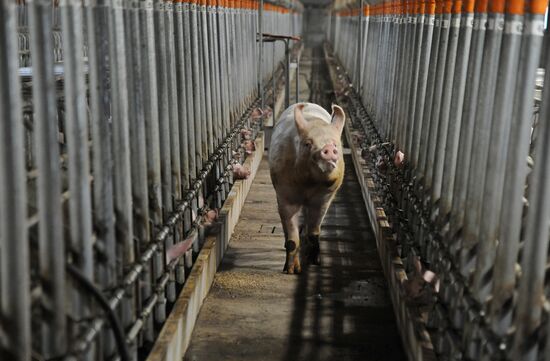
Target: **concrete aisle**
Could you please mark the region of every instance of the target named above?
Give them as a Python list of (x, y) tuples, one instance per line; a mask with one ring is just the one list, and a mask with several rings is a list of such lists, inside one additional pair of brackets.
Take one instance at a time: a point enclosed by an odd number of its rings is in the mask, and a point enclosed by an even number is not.
[[(270, 180), (267, 159), (263, 160), (247, 199), (230, 245), (200, 313), (185, 360), (191, 361), (324, 360), (405, 361), (375, 243), (351, 160), (347, 155), (345, 181), (326, 217), (322, 231), (321, 248), (322, 266), (312, 266), (299, 276), (282, 274), (285, 258), (284, 237), (276, 207), (275, 193)], [(330, 110), (330, 90), (321, 47), (308, 48), (303, 52), (300, 80), (300, 99), (318, 103)]]
[(375, 245), (350, 159), (346, 159), (347, 168), (345, 182), (324, 222), (321, 245), (322, 266), (311, 266), (300, 276), (282, 274), (285, 255), (283, 245), (284, 239), (276, 208), (275, 195), (269, 176), (267, 160), (264, 159), (247, 200), (239, 223), (210, 293), (203, 306), (185, 360), (194, 361), (223, 360), (363, 360), (382, 361), (405, 360)]

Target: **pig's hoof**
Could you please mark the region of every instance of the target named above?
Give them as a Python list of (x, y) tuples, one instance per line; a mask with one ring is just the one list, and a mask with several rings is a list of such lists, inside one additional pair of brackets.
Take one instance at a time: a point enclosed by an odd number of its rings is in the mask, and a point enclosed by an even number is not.
[(320, 265), (320, 254), (319, 235), (310, 235), (308, 238), (308, 245), (306, 255), (307, 262), (310, 264), (316, 265)]
[(287, 253), (287, 259), (284, 266), (283, 271), (284, 272), (288, 274), (297, 274), (301, 273), (301, 265), (300, 263), (298, 254), (292, 255), (288, 255)]
[(315, 255), (311, 254), (309, 260), (310, 264), (317, 265), (317, 266), (321, 264), (321, 262), (320, 255), (318, 254)]
[(298, 255), (297, 254), (294, 258), (292, 265), (288, 268), (287, 273), (290, 274), (300, 274), (301, 272), (301, 267)]
[(305, 253), (303, 258), (307, 264), (316, 265), (320, 265), (321, 263), (320, 259), (319, 250), (315, 250), (311, 249), (306, 252)]

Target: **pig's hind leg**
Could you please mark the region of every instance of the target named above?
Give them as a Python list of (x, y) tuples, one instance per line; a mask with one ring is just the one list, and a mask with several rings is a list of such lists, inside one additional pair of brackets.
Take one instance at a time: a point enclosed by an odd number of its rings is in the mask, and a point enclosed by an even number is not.
[(292, 205), (278, 199), (278, 209), (285, 236), (285, 241), (286, 259), (283, 271), (289, 274), (300, 273), (301, 269), (299, 258), (300, 238), (298, 224), (298, 214), (301, 207), (298, 205)]
[(317, 203), (307, 206), (304, 210), (306, 229), (306, 234), (304, 238), (303, 252), (304, 258), (309, 264), (320, 265), (320, 244), (319, 244), (321, 229), (321, 225), (332, 200), (332, 196), (328, 200), (320, 204)]

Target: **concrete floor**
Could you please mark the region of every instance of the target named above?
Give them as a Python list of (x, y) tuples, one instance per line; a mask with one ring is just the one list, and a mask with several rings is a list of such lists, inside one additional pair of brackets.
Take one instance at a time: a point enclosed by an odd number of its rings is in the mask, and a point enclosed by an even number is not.
[(267, 162), (265, 158), (247, 200), (239, 223), (210, 293), (203, 306), (185, 360), (194, 361), (221, 360), (363, 360), (382, 361), (405, 360), (374, 241), (350, 160), (346, 159), (348, 166), (345, 183), (334, 202), (324, 222), (321, 244), (322, 266), (311, 266), (300, 276), (282, 274), (285, 255), (283, 246), (284, 238), (276, 209), (275, 196), (269, 177)]
[[(263, 160), (244, 207), (230, 245), (199, 316), (185, 360), (192, 361), (231, 360), (253, 361), (258, 360), (337, 360), (394, 361), (407, 359), (403, 352), (373, 236), (350, 158), (346, 156), (347, 167), (344, 184), (328, 212), (323, 225), (321, 243), (321, 266), (311, 266), (298, 276), (282, 274), (285, 257), (284, 237), (276, 207), (275, 193), (270, 180), (267, 159)], [(305, 48), (300, 80), (300, 100), (313, 101), (329, 107), (328, 86), (319, 51)]]

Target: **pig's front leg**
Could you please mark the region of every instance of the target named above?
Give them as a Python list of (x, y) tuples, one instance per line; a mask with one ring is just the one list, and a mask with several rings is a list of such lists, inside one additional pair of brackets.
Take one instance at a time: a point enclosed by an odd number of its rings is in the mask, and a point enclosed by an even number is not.
[(320, 264), (320, 247), (319, 242), (321, 230), (321, 225), (332, 200), (333, 196), (329, 196), (324, 202), (312, 204), (307, 206), (304, 213), (307, 232), (305, 241), (303, 247), (304, 247), (303, 254), (306, 261), (311, 264), (318, 265)]
[(283, 270), (289, 274), (300, 273), (301, 271), (301, 267), (299, 259), (299, 251), (300, 243), (298, 223), (298, 214), (301, 206), (289, 204), (284, 201), (278, 200), (278, 208), (285, 236), (286, 261)]

